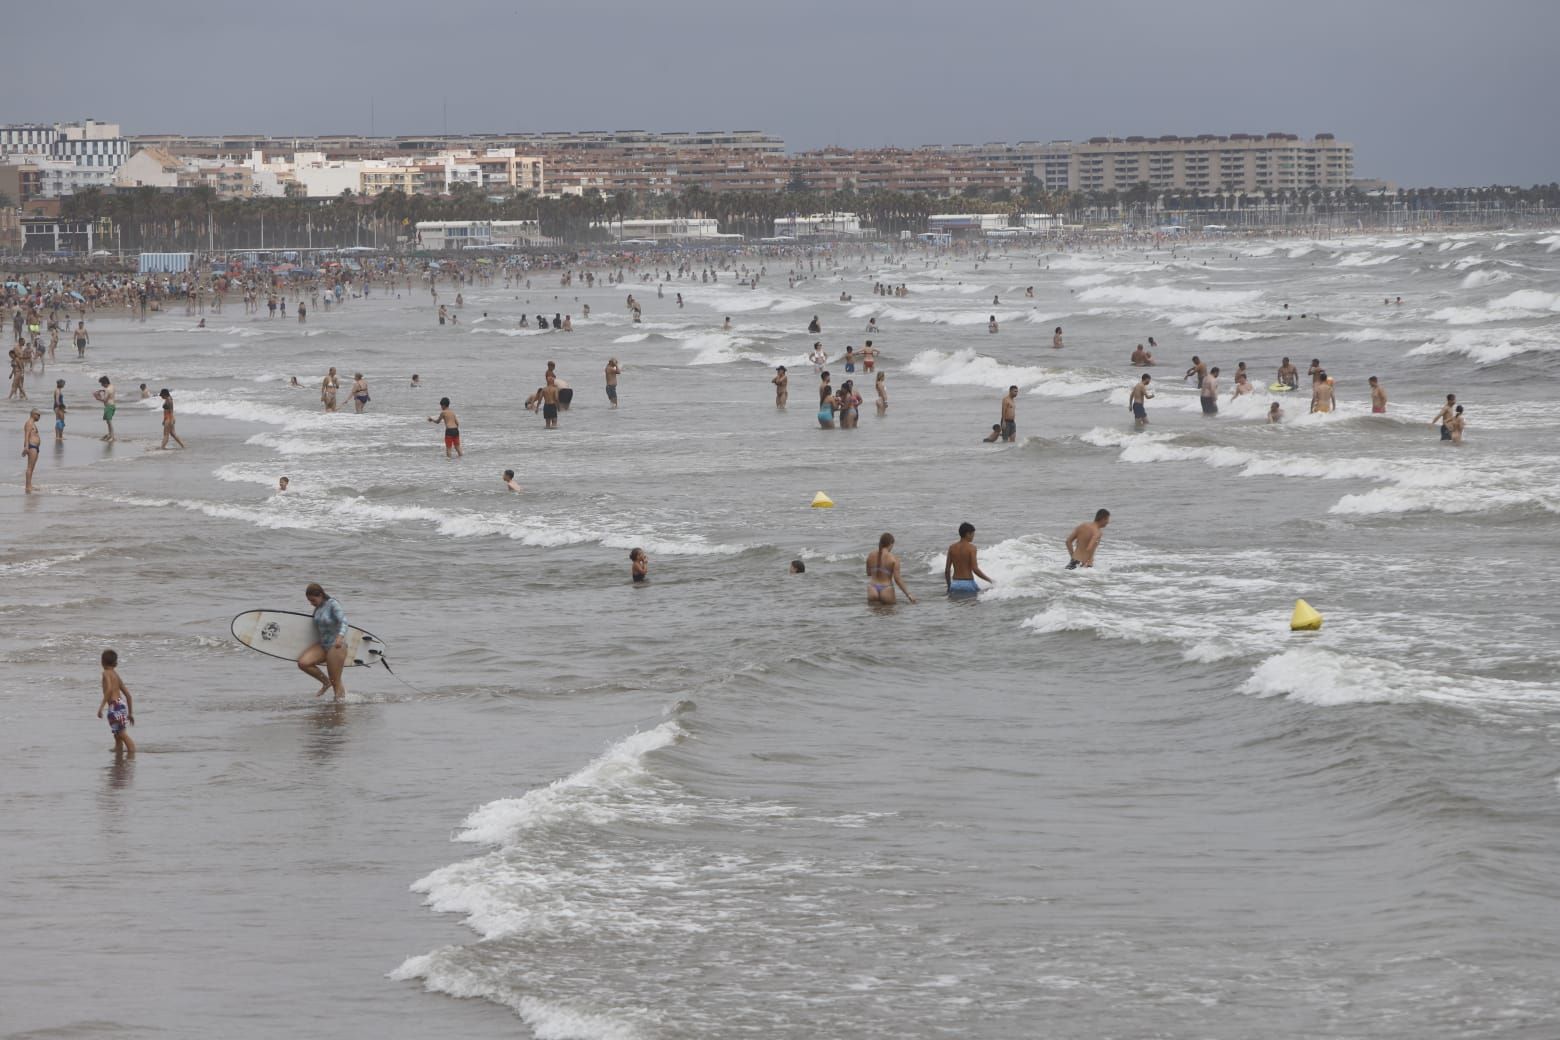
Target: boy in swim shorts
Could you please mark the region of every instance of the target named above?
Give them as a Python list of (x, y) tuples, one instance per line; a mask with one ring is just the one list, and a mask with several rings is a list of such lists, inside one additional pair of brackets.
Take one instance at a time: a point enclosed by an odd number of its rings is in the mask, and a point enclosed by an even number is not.
[(972, 598), (981, 591), (975, 580), (976, 576), (993, 585), (995, 581), (978, 568), (977, 549), (973, 541), (975, 526), (967, 521), (959, 526), (959, 540), (951, 545), (947, 551), (944, 574), (948, 595), (957, 598)]
[(134, 724), (133, 703), (130, 693), (117, 672), (118, 655), (114, 649), (106, 649), (101, 654), (102, 677), (102, 696), (97, 716), (103, 718), (106, 710), (108, 724), (114, 739), (114, 750), (132, 755), (136, 752), (135, 744), (128, 734), (126, 726)]
[(452, 449), (456, 456), (463, 458), (458, 419), (450, 406), (451, 402), (448, 396), (440, 399), (441, 412), (437, 415), (428, 419), (429, 423), (443, 423), (445, 428), (444, 433), (444, 446), (447, 459), (451, 456)]

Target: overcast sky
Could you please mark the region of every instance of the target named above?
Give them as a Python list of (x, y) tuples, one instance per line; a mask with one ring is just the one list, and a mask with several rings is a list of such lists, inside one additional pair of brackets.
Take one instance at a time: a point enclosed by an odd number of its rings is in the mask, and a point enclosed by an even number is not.
[(783, 136), (789, 149), (1202, 133), (1331, 131), (1356, 147), (1356, 174), (1417, 186), (1560, 181), (1559, 65), (1560, 0), (1289, 0), (1093, 0), (1064, 4), (1033, 0), (785, 0), (499, 0), (217, 3), (158, 0), (105, 4), (56, 0), (8, 7), (0, 21), (10, 42), (0, 73), (0, 122), (57, 121), (89, 116), (122, 124), (126, 132), (369, 132), (390, 133), (440, 131), (451, 131), (756, 128)]

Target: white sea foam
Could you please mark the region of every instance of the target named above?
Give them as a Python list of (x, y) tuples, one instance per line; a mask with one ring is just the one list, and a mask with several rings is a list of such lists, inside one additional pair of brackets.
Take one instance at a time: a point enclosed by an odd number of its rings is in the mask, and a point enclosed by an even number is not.
[(1257, 290), (1195, 290), (1161, 286), (1110, 285), (1094, 287), (1078, 294), (1079, 301), (1091, 303), (1118, 304), (1163, 311), (1186, 310), (1201, 312), (1248, 312), (1261, 299), (1262, 293)]
[(537, 1040), (640, 1040), (642, 1034), (629, 1022), (606, 1014), (578, 1009), (559, 1001), (546, 1001), (530, 996), (517, 995), (489, 971), (464, 964), (459, 947), (450, 947), (425, 955), (410, 957), (387, 976), (398, 981), (422, 980), (425, 990), (463, 999), (478, 998), (512, 1008)]
[(1256, 667), (1240, 689), (1245, 693), (1262, 697), (1280, 696), (1323, 707), (1367, 703), (1399, 703), (1428, 702), (1464, 708), (1487, 708), (1506, 711), (1551, 707), (1558, 698), (1553, 687), (1474, 676), (1451, 676), (1399, 664), (1386, 659), (1349, 653), (1321, 646), (1304, 646), (1269, 657)]
[(1560, 326), (1551, 325), (1534, 328), (1471, 329), (1455, 332), (1444, 338), (1426, 342), (1408, 352), (1410, 356), (1432, 356), (1453, 355), (1466, 356), (1482, 365), (1493, 364), (1518, 356), (1531, 353), (1552, 353), (1560, 351)]
[(1474, 289), (1487, 285), (1509, 280), (1512, 276), (1508, 271), (1486, 269), (1471, 271), (1460, 281), (1460, 287), (1464, 289)]
[[(577, 821), (606, 825), (627, 815), (642, 815), (627, 809), (632, 789), (644, 783), (649, 776), (645, 760), (647, 755), (682, 740), (687, 734), (675, 720), (668, 720), (650, 729), (625, 737), (575, 773), (516, 798), (502, 799), (485, 804), (467, 815), (454, 839), (459, 841), (502, 846), (518, 839), (523, 832), (534, 828)], [(428, 880), (439, 876), (439, 871), (413, 886), (414, 891), (430, 892), (437, 884)]]
[(920, 351), (906, 366), (906, 371), (929, 379), (933, 384), (982, 386), (1003, 389), (1014, 384), (1040, 395), (1067, 397), (1080, 396), (1110, 389), (1114, 381), (1065, 370), (1055, 370), (1034, 366), (1014, 366), (977, 353), (972, 347), (950, 353), (936, 350)]
[(1531, 318), (1550, 313), (1560, 313), (1560, 293), (1529, 289), (1516, 291), (1488, 302), (1481, 306), (1467, 306), (1443, 308), (1432, 313), (1430, 318), (1454, 325), (1469, 325)]
[(87, 553), (82, 552), (0, 563), (0, 574), (11, 576), (18, 576), (42, 572), (62, 563), (76, 562), (85, 558)]
[(331, 454), (341, 452), (341, 444), (317, 438), (296, 437), (267, 433), (258, 433), (245, 440), (247, 444), (270, 448), (279, 454), (289, 456)]
[(700, 535), (690, 535), (682, 538), (658, 536), (641, 528), (620, 530), (582, 525), (567, 519), (554, 519), (501, 512), (490, 513), (375, 503), (360, 497), (334, 500), (331, 507), (333, 515), (374, 524), (421, 522), (432, 524), (440, 535), (457, 538), (488, 536), (501, 536), (528, 546), (545, 547), (597, 544), (610, 548), (627, 549), (639, 546), (651, 553), (672, 556), (732, 555), (745, 551), (746, 546), (710, 542)]
[(1216, 323), (1209, 323), (1194, 331), (1194, 337), (1200, 341), (1224, 343), (1233, 342), (1242, 342), (1273, 338), (1280, 334), (1245, 330)]

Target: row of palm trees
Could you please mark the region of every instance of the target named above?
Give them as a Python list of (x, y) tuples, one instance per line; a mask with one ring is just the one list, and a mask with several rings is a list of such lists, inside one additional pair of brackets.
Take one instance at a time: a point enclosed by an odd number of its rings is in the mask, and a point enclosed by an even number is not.
[(1265, 194), (1160, 192), (1142, 183), (1124, 191), (1052, 192), (1032, 179), (1019, 191), (978, 192), (948, 197), (889, 191), (814, 191), (796, 183), (779, 192), (716, 192), (695, 185), (678, 194), (643, 194), (626, 191), (607, 196), (595, 190), (550, 199), (525, 193), (494, 197), (471, 185), (437, 196), (390, 191), (367, 198), (347, 192), (333, 199), (276, 198), (224, 199), (205, 186), (174, 194), (147, 187), (114, 192), (90, 189), (62, 199), (62, 215), (73, 218), (107, 218), (116, 230), (116, 246), (124, 251), (295, 247), (390, 246), (415, 240), (415, 223), (429, 220), (539, 220), (541, 234), (554, 241), (573, 243), (603, 242), (617, 237), (612, 222), (643, 217), (714, 217), (723, 231), (755, 238), (772, 235), (776, 219), (813, 213), (850, 212), (887, 237), (926, 230), (928, 216), (934, 212), (1057, 213), (1072, 222), (1122, 221), (1153, 222), (1168, 213), (1295, 212), (1311, 216), (1443, 213), (1469, 209), (1488, 214), (1560, 211), (1560, 183), (1530, 187), (1419, 188), (1388, 195), (1345, 190), (1304, 189)]

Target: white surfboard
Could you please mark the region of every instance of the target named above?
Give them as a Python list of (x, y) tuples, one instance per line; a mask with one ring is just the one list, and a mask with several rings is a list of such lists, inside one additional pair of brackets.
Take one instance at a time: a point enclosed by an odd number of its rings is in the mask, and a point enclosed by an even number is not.
[[(290, 611), (254, 610), (237, 615), (231, 622), (231, 632), (242, 645), (267, 655), (295, 662), (305, 649), (319, 641), (312, 615)], [(370, 633), (349, 624), (347, 637), (348, 663), (355, 666), (368, 666), (384, 662), (385, 644)]]

